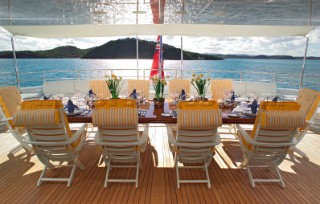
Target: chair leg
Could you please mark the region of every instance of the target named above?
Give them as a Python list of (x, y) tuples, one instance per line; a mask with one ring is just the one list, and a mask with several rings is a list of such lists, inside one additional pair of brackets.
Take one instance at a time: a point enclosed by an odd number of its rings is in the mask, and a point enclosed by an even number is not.
[(205, 164), (205, 170), (208, 183), (208, 188), (210, 189), (211, 188), (211, 184), (208, 172), (208, 166), (209, 165)]
[(37, 187), (39, 187), (41, 185), (43, 177), (44, 177), (46, 172), (49, 161), (47, 160), (44, 167), (42, 172), (39, 178), (37, 183)]
[(249, 166), (248, 164), (247, 166), (246, 169), (247, 167), (247, 172), (249, 177), (250, 183), (253, 188), (255, 188), (255, 185), (253, 177)]
[(307, 153), (305, 153), (301, 150), (296, 147), (291, 147), (290, 149), (292, 150), (304, 158), (308, 158), (306, 154)]
[(140, 166), (140, 162), (137, 163), (136, 172), (136, 188), (138, 188), (138, 182), (139, 176)]
[(277, 173), (278, 177), (280, 181), (280, 186), (283, 188), (285, 188), (285, 185), (279, 170), (277, 166), (274, 167)]
[(68, 180), (67, 187), (70, 187), (72, 183), (76, 169), (77, 165), (77, 162), (78, 161), (74, 162), (70, 176)]
[(180, 189), (180, 184), (179, 173), (179, 169), (177, 159), (175, 162), (176, 173), (177, 179), (176, 177), (177, 181), (177, 188)]
[(108, 183), (108, 179), (109, 173), (111, 167), (109, 166), (111, 166), (109, 162), (108, 164), (105, 165), (107, 165), (107, 169), (106, 176), (104, 184), (104, 188), (107, 188)]

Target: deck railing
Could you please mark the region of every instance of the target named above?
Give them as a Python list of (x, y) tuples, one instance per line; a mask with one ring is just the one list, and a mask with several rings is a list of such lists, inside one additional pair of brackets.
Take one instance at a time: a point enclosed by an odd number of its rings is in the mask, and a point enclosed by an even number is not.
[[(22, 87), (42, 86), (43, 82), (48, 81), (68, 80), (101, 79), (106, 75), (116, 74), (126, 79), (149, 79), (150, 69), (84, 69), (80, 70), (49, 70), (38, 72), (19, 72), (21, 88)], [(206, 76), (213, 78), (228, 78), (239, 81), (263, 82), (274, 83), (280, 88), (287, 88), (298, 89), (299, 85), (300, 75), (291, 73), (278, 73), (247, 71), (215, 70), (210, 70), (188, 69), (184, 70), (176, 69), (165, 69), (165, 74), (170, 76), (170, 78), (191, 78), (192, 73), (202, 73)], [(305, 74), (304, 79), (304, 86), (319, 90), (320, 88), (320, 74)], [(14, 74), (9, 72), (0, 74), (2, 79), (0, 83), (1, 86), (10, 85), (16, 85), (16, 79)]]

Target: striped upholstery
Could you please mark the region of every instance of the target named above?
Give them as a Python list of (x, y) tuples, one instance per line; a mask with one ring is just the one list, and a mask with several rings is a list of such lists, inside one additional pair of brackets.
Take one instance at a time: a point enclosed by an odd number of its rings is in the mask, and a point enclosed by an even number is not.
[(131, 93), (135, 88), (137, 92), (141, 91), (143, 95), (144, 95), (146, 99), (149, 99), (149, 81), (147, 80), (134, 80), (130, 79), (129, 81), (128, 79), (128, 86), (127, 91)]
[(215, 80), (211, 80), (211, 85), (210, 89), (212, 94), (212, 98), (215, 100), (224, 99), (225, 91), (233, 90), (233, 84), (231, 79), (213, 79)]
[[(22, 99), (19, 90), (14, 86), (10, 86), (6, 87), (1, 87), (0, 90), (0, 104), (6, 117), (9, 118), (13, 116), (19, 109), (20, 111), (20, 104), (22, 101)], [(13, 125), (12, 121), (9, 121), (9, 123), (12, 127)]]
[(15, 126), (24, 127), (28, 126), (32, 127), (37, 126), (45, 126), (56, 125), (60, 122), (59, 111), (56, 109), (39, 109), (37, 110), (22, 110), (17, 112), (14, 116), (14, 122)]
[(305, 127), (305, 122), (304, 113), (301, 111), (277, 111), (274, 110), (270, 111), (266, 111), (261, 113), (261, 116), (260, 127), (264, 129), (286, 129), (297, 128), (301, 128)]
[(305, 113), (306, 117), (306, 120), (310, 120), (314, 114), (314, 113), (316, 109), (319, 105), (320, 101), (320, 92), (306, 88), (305, 88), (301, 90), (299, 95), (296, 100), (301, 106), (301, 110)]
[(273, 102), (271, 101), (267, 102), (265, 101), (260, 103), (260, 109), (263, 110), (268, 110), (266, 111), (273, 110), (289, 110), (296, 111), (300, 110), (301, 106), (299, 103), (295, 102)]
[(98, 99), (105, 99), (110, 98), (110, 92), (107, 86), (107, 84), (105, 80), (91, 80), (89, 85), (90, 89), (92, 89), (95, 94), (100, 98)]
[(203, 101), (195, 102), (190, 102), (182, 101), (178, 103), (178, 107), (177, 112), (178, 114), (177, 125), (179, 129), (214, 129), (222, 125), (222, 114), (216, 101), (212, 101), (202, 102)]
[[(305, 126), (304, 118), (302, 121), (301, 115), (304, 113), (300, 111), (300, 106), (297, 102), (261, 102), (259, 111), (256, 118), (253, 129), (250, 136), (254, 139), (257, 135), (257, 130), (262, 129), (292, 129)], [(243, 138), (242, 142), (248, 149), (252, 149), (252, 146), (247, 143)]]
[[(42, 115), (41, 119), (39, 115), (36, 115), (37, 113), (42, 114), (41, 111), (43, 111), (47, 109), (52, 110), (59, 112), (60, 109), (64, 107), (61, 100), (35, 100), (33, 101), (25, 101), (21, 103), (21, 111), (31, 111), (29, 112), (36, 111), (33, 113), (23, 113), (26, 114), (24, 117), (30, 117), (27, 119), (31, 120), (30, 116), (34, 117), (34, 123), (39, 123), (38, 127), (43, 125), (39, 125), (43, 122), (39, 121), (40, 120), (48, 121), (52, 120), (59, 121), (59, 124), (57, 124), (58, 127), (61, 122), (61, 118), (59, 113), (58, 116), (58, 120), (57, 118), (53, 119), (54, 118), (48, 119), (49, 115)], [(67, 118), (67, 116), (64, 111), (63, 116), (63, 120), (65, 124), (68, 136), (71, 137), (72, 135)], [(14, 120), (14, 121), (25, 124), (29, 124), (28, 123), (27, 121), (23, 122), (22, 119), (18, 119), (20, 113), (19, 113)], [(79, 143), (75, 143), (75, 145), (73, 146), (75, 146)], [(47, 129), (45, 126), (43, 129)], [(38, 120), (37, 122), (36, 122), (37, 118)], [(37, 124), (32, 124), (35, 125)]]
[(100, 108), (95, 110), (94, 109), (92, 116), (92, 122), (94, 126), (112, 127), (123, 126), (130, 127), (139, 125), (138, 124), (138, 118), (137, 109), (135, 108), (112, 108), (104, 109)]
[(191, 84), (190, 80), (186, 79), (172, 79), (174, 80), (170, 80), (169, 85), (169, 94), (171, 94), (171, 95), (176, 93), (181, 94), (182, 89), (184, 89), (186, 93), (186, 94), (190, 96), (190, 84)]
[(217, 127), (222, 125), (222, 115), (221, 110), (213, 110), (207, 109), (209, 110), (203, 109), (199, 109), (197, 110), (178, 110), (178, 119), (177, 124), (179, 129), (208, 129), (217, 128)]

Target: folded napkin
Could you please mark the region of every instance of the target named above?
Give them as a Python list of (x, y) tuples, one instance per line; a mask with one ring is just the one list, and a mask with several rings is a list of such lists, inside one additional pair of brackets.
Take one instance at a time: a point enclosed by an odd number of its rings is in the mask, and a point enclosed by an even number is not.
[(136, 89), (133, 89), (133, 91), (130, 95), (129, 98), (136, 99), (137, 99), (138, 93), (137, 95)]
[(66, 110), (67, 108), (69, 113), (74, 113), (75, 108), (78, 108), (78, 106), (74, 105), (72, 101), (72, 100), (69, 99), (67, 105), (65, 107)]

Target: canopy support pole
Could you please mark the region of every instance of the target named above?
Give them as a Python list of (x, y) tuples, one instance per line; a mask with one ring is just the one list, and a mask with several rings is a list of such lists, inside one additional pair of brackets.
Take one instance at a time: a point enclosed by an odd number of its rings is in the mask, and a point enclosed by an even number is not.
[[(183, 78), (183, 38), (181, 35), (181, 56), (180, 71), (180, 77)], [(176, 79), (177, 77), (177, 69), (176, 71)]]
[(306, 37), (306, 44), (304, 56), (303, 61), (302, 70), (300, 78), (299, 91), (302, 89), (303, 83), (303, 78), (305, 69), (307, 54), (308, 49), (309, 39), (310, 38)]
[(137, 73), (137, 79), (139, 79), (139, 39), (137, 35), (136, 38), (136, 59)]
[(17, 86), (19, 91), (21, 92), (20, 87), (19, 71), (18, 69), (16, 55), (14, 42), (14, 38), (15, 37), (11, 36), (11, 42), (13, 55), (14, 63), (15, 71)]

